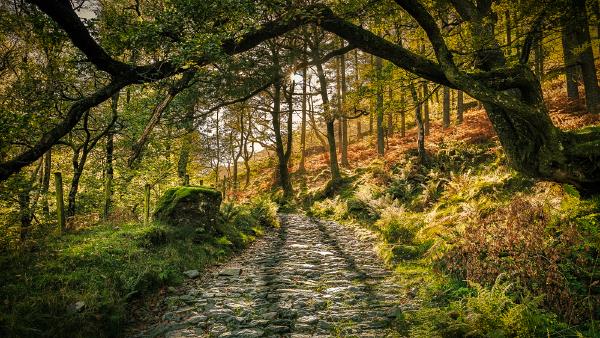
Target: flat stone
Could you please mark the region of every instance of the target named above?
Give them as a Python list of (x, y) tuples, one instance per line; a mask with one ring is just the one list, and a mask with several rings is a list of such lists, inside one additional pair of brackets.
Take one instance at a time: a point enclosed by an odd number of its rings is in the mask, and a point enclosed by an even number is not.
[(234, 332), (233, 336), (241, 338), (254, 338), (261, 337), (264, 335), (264, 331), (261, 330), (256, 328), (246, 328), (248, 329), (244, 329)]
[(276, 312), (269, 312), (264, 314), (263, 313), (262, 317), (267, 320), (271, 320), (277, 317), (278, 315), (278, 313)]
[(241, 273), (241, 269), (239, 268), (226, 268), (228, 269), (224, 269), (219, 272), (219, 275), (222, 276), (238, 277)]
[(198, 270), (188, 270), (183, 272), (184, 276), (185, 275), (189, 278), (194, 278), (198, 277), (200, 273), (199, 272)]
[(207, 316), (203, 315), (196, 315), (187, 319), (185, 322), (189, 324), (196, 324), (207, 321)]
[(69, 306), (69, 311), (72, 312), (82, 312), (84, 309), (86, 305), (85, 302), (81, 301), (77, 301), (79, 302), (74, 303)]
[(312, 315), (307, 315), (309, 316), (304, 316), (297, 319), (297, 322), (303, 324), (312, 324), (317, 322), (318, 320), (318, 318), (316, 316)]

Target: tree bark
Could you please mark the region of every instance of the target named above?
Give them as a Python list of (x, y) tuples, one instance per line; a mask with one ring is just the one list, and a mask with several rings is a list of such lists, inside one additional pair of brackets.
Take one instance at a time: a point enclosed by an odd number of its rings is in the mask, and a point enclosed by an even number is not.
[(425, 135), (429, 135), (430, 131), (430, 118), (429, 101), (429, 97), (430, 93), (429, 92), (428, 83), (424, 80), (422, 85), (423, 95), (423, 100), (422, 104), (424, 113), (424, 121), (423, 119), (424, 131)]
[(414, 105), (415, 105), (415, 118), (417, 125), (418, 132), (417, 145), (419, 159), (422, 163), (426, 163), (428, 159), (425, 149), (425, 130), (421, 110), (422, 104), (419, 99), (417, 91), (415, 87), (414, 83), (411, 82), (410, 89)]
[(377, 78), (376, 89), (376, 118), (377, 124), (377, 150), (379, 156), (383, 156), (385, 151), (384, 142), (384, 134), (383, 121), (384, 117), (383, 98), (382, 70), (382, 59), (376, 56), (375, 61), (375, 69)]
[(400, 101), (401, 111), (400, 130), (400, 134), (402, 138), (406, 136), (406, 105), (405, 100), (404, 91), (401, 91)]
[[(320, 85), (320, 92), (322, 101), (324, 117), (325, 117), (329, 152), (329, 157), (331, 176), (331, 182), (341, 179), (341, 175), (337, 159), (335, 139), (335, 128), (334, 123), (335, 119), (331, 109), (327, 91), (327, 81), (321, 62), (317, 60), (316, 64), (317, 74)], [(318, 44), (313, 45), (313, 59), (318, 60), (320, 59)]]
[[(278, 182), (283, 191), (284, 198), (286, 199), (292, 196), (293, 192), (288, 170), (287, 161), (285, 154), (284, 146), (281, 131), (281, 95), (282, 85), (280, 81), (276, 81), (274, 85), (273, 106), (271, 113), (273, 130), (274, 131), (275, 139), (276, 153), (278, 161)], [(278, 61), (274, 61), (277, 68), (278, 66)]]
[(392, 136), (392, 135), (394, 131), (394, 118), (393, 120), (394, 114), (392, 108), (394, 100), (393, 91), (392, 86), (389, 86), (388, 91), (389, 99), (387, 115), (387, 133), (388, 137)]
[[(342, 127), (341, 160), (341, 165), (345, 167), (349, 167), (348, 154), (348, 121), (345, 115), (345, 103), (347, 90), (346, 75), (346, 63), (345, 54), (341, 54), (340, 57), (341, 89), (341, 113), (340, 122), (342, 123)], [(344, 47), (342, 42), (342, 48)]]
[(45, 218), (48, 219), (50, 216), (49, 210), (48, 195), (50, 181), (52, 161), (52, 151), (50, 148), (46, 153), (44, 157), (44, 163), (42, 183), (41, 191), (42, 197), (42, 210)]
[(457, 93), (457, 122), (458, 124), (462, 124), (463, 123), (464, 103), (464, 96), (462, 91), (458, 90)]
[(450, 125), (450, 89), (444, 85), (443, 90), (443, 128), (448, 128)]
[(579, 100), (578, 76), (579, 68), (576, 58), (573, 52), (573, 45), (574, 35), (571, 27), (565, 25), (562, 29), (561, 34), (563, 57), (565, 69), (567, 96), (571, 100), (575, 101)]
[(600, 113), (600, 89), (597, 77), (588, 24), (585, 0), (572, 0), (571, 13), (571, 18), (577, 44), (584, 47), (584, 49), (579, 56), (579, 61), (581, 68), (584, 86), (586, 101), (586, 105), (589, 112), (596, 114)]
[[(305, 172), (306, 142), (306, 134), (307, 112), (307, 67), (304, 67), (302, 71), (302, 106), (301, 119), (300, 142), (300, 147), (301, 155), (298, 172)], [(305, 53), (306, 51), (306, 45), (305, 47)]]

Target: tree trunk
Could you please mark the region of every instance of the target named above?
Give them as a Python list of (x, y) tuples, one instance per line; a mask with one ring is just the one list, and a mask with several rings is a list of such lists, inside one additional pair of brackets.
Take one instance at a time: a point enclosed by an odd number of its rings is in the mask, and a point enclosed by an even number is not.
[(539, 81), (542, 82), (544, 73), (544, 58), (543, 37), (543, 33), (540, 28), (540, 31), (536, 34), (537, 36), (535, 40), (535, 61), (534, 72), (538, 78)]
[(443, 128), (448, 128), (450, 125), (450, 89), (446, 86), (444, 86), (443, 89)]
[(186, 133), (183, 138), (180, 150), (179, 155), (177, 166), (177, 175), (183, 185), (184, 180), (187, 174), (187, 168), (189, 160), (189, 155), (190, 155), (193, 132), (194, 131), (186, 130)]
[[(302, 71), (302, 107), (301, 126), (300, 141), (301, 155), (299, 167), (298, 172), (305, 172), (306, 143), (306, 137), (307, 109), (307, 83), (306, 85), (307, 77), (307, 69), (305, 66)], [(306, 46), (305, 51), (306, 53)]]
[(75, 215), (76, 211), (76, 198), (78, 191), (79, 184), (82, 173), (83, 166), (77, 164), (74, 168), (74, 173), (72, 178), (69, 192), (68, 197), (68, 201), (67, 216), (71, 217)]
[(113, 158), (114, 146), (113, 133), (109, 132), (106, 139), (106, 145), (105, 149), (106, 153), (105, 174), (104, 201), (103, 211), (102, 216), (105, 221), (109, 219), (112, 204), (113, 184)]
[(464, 96), (462, 91), (458, 90), (457, 93), (457, 122), (458, 124), (462, 124), (463, 123), (464, 103)]
[(404, 91), (401, 91), (401, 95), (400, 100), (401, 110), (400, 133), (401, 137), (405, 137), (406, 135), (406, 107), (405, 100)]
[[(286, 199), (292, 196), (293, 192), (288, 170), (287, 161), (285, 153), (281, 131), (281, 93), (282, 85), (280, 81), (276, 81), (274, 85), (273, 106), (271, 113), (273, 130), (275, 137), (276, 153), (278, 161), (278, 182), (283, 191), (284, 198)], [(275, 64), (278, 65), (277, 61)]]
[[(104, 221), (108, 220), (110, 212), (112, 206), (113, 184), (113, 163), (114, 141), (114, 135), (112, 129), (107, 132), (107, 136), (105, 149), (106, 153), (105, 174), (104, 202), (102, 217)], [(113, 95), (111, 103), (111, 107), (113, 116), (117, 115), (119, 95), (119, 91)]]
[(562, 29), (561, 33), (563, 53), (563, 57), (565, 69), (567, 95), (569, 99), (575, 101), (579, 100), (578, 76), (579, 66), (573, 51), (574, 46), (573, 45), (574, 35), (572, 29), (567, 24)]
[(51, 149), (46, 152), (44, 159), (44, 163), (42, 183), (41, 191), (42, 197), (42, 209), (45, 219), (48, 219), (50, 216), (49, 210), (48, 195), (50, 180), (52, 160), (52, 151)]
[[(354, 49), (354, 73), (355, 77), (354, 82), (354, 90), (358, 90), (360, 84), (359, 80), (358, 59), (358, 49)], [(359, 116), (356, 120), (357, 140), (361, 140), (363, 135), (362, 134), (362, 126), (361, 121), (363, 119)]]
[(579, 61), (581, 68), (583, 80), (586, 99), (586, 105), (589, 112), (596, 114), (600, 113), (600, 89), (597, 77), (588, 24), (585, 0), (573, 0), (571, 8), (572, 10), (571, 16), (576, 40), (578, 46), (584, 46), (584, 49), (579, 56)]
[(422, 85), (423, 93), (423, 100), (422, 104), (424, 113), (424, 121), (423, 119), (424, 131), (425, 135), (429, 135), (430, 131), (430, 118), (429, 101), (429, 97), (430, 93), (429, 92), (428, 83), (424, 80)]
[(508, 55), (512, 55), (512, 50), (513, 50), (512, 46), (511, 21), (510, 11), (506, 9), (505, 14), (505, 20), (506, 38), (506, 42)]
[[(341, 114), (340, 121), (342, 124), (342, 137), (341, 150), (341, 165), (345, 167), (349, 167), (348, 154), (348, 122), (344, 112), (345, 112), (345, 102), (347, 90), (346, 75), (346, 61), (345, 56), (343, 53), (340, 57), (341, 88)], [(344, 47), (342, 42), (342, 48)]]
[(387, 126), (387, 133), (389, 138), (393, 133), (394, 131), (394, 123), (393, 119), (394, 115), (392, 110), (392, 106), (394, 101), (393, 95), (393, 91), (392, 86), (389, 86), (388, 91), (389, 99), (387, 117), (388, 117)]
[(421, 108), (422, 104), (419, 99), (417, 91), (415, 87), (414, 83), (411, 82), (410, 87), (412, 98), (415, 105), (415, 119), (417, 124), (418, 132), (418, 138), (417, 140), (419, 161), (420, 160), (422, 164), (427, 162), (427, 155), (425, 149), (425, 130), (422, 115)]
[[(337, 159), (335, 134), (334, 117), (331, 111), (327, 90), (327, 82), (322, 65), (319, 60), (316, 63), (317, 74), (320, 85), (320, 91), (326, 123), (328, 145), (331, 176), (331, 181), (335, 181), (340, 180), (341, 176)], [(318, 48), (313, 48), (313, 59), (318, 60), (320, 59)]]
[(375, 60), (375, 67), (377, 79), (376, 90), (376, 105), (377, 127), (377, 150), (379, 156), (384, 156), (384, 136), (383, 119), (384, 117), (383, 100), (382, 69), (382, 59), (378, 57)]

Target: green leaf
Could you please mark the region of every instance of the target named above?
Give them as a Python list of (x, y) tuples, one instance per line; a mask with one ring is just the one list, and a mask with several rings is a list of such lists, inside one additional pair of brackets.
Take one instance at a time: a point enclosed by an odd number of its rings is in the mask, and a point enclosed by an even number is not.
[(578, 198), (580, 198), (580, 194), (578, 190), (572, 185), (568, 184), (563, 184), (563, 189), (565, 193), (571, 196)]

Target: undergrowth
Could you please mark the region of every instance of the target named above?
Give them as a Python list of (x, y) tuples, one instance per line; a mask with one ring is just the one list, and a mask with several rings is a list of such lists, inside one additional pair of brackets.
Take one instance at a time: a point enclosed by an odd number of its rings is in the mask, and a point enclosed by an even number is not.
[(381, 238), (380, 252), (383, 258), (397, 270), (408, 290), (415, 290), (421, 300), (418, 309), (404, 314), (403, 321), (409, 325), (405, 334), (416, 337), (541, 337), (598, 336), (597, 321), (600, 316), (600, 272), (596, 269), (600, 247), (600, 198), (582, 199), (573, 187), (552, 183), (536, 182), (511, 170), (496, 143), (443, 143), (427, 164), (421, 164), (414, 153), (408, 152), (395, 163), (385, 163), (379, 159), (373, 161), (370, 166), (355, 170), (358, 174), (337, 196), (320, 198), (312, 203), (308, 212), (314, 216), (361, 224), (379, 233)]
[[(162, 287), (178, 284), (184, 280), (183, 271), (191, 269), (201, 270), (211, 264), (224, 259), (232, 253), (242, 248), (273, 226), (277, 226), (276, 206), (266, 199), (258, 199), (245, 205), (223, 204), (216, 235), (207, 238), (194, 227), (172, 227), (156, 223), (145, 225), (134, 222), (123, 224), (102, 224), (89, 227), (60, 236), (50, 235), (36, 240), (35, 244), (4, 252), (0, 257), (0, 337), (88, 337), (119, 336), (127, 319), (128, 305), (131, 300), (155, 292)], [(80, 310), (74, 306), (78, 302), (84, 302)]]

